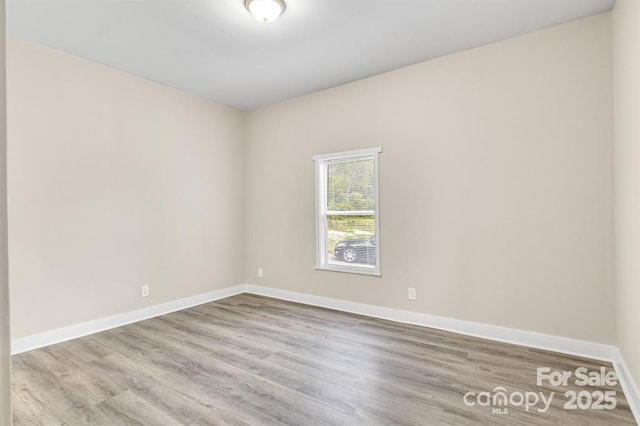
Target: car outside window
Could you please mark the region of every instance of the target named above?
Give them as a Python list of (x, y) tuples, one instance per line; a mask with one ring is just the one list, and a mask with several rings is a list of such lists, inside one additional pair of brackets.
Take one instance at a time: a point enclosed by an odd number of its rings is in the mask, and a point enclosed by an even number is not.
[(316, 175), (316, 215), (317, 269), (373, 275), (380, 275), (380, 258), (378, 209), (379, 200), (378, 187), (378, 157), (381, 147), (360, 150), (314, 156)]

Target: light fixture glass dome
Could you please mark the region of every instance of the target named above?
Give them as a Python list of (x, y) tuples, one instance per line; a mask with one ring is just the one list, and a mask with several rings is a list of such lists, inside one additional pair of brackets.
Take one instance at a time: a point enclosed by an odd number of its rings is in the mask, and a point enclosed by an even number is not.
[(285, 5), (283, 0), (245, 0), (245, 6), (258, 21), (268, 23), (273, 21), (278, 18), (285, 9)]

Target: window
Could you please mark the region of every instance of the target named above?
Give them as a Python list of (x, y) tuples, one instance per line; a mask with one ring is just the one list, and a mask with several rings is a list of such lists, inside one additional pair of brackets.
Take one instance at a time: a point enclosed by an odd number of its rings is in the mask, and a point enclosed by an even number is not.
[(316, 180), (316, 213), (317, 269), (375, 275), (380, 275), (379, 225), (378, 216), (378, 154), (382, 151), (381, 147), (355, 151), (315, 156)]

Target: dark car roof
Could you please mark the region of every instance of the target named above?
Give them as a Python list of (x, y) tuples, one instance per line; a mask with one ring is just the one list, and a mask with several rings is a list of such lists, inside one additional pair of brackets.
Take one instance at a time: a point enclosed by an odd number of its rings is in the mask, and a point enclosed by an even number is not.
[(375, 238), (375, 236), (371, 237), (360, 239), (344, 240), (340, 242), (343, 242), (347, 244), (365, 242)]

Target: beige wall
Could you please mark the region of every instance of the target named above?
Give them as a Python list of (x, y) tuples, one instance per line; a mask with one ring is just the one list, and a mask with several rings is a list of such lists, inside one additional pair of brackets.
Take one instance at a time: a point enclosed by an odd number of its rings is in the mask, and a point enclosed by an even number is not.
[(636, 0), (617, 0), (613, 14), (614, 88), (614, 101), (615, 192), (616, 262), (617, 284), (617, 343), (635, 379), (636, 383), (640, 383), (640, 285), (640, 37), (640, 3)]
[[(9, 250), (13, 339), (242, 283), (244, 257), (242, 113), (76, 57), (10, 38), (8, 47), (9, 167)], [(140, 285), (151, 285), (151, 297), (140, 298)]]
[(5, 0), (0, 0), (0, 425), (5, 426), (11, 425), (11, 391), (10, 330), (9, 299), (7, 249), (7, 222), (6, 217), (7, 211), (6, 186), (6, 125), (5, 46)]
[[(613, 263), (612, 90), (610, 14), (604, 14), (428, 62), (256, 110), (246, 116), (246, 282), (295, 291), (609, 344), (615, 344)], [(382, 278), (315, 270), (313, 155), (382, 145), (380, 160)], [(417, 287), (418, 301), (407, 301), (407, 287)], [(264, 268), (265, 278), (256, 278), (257, 267)]]
[[(611, 344), (616, 343), (613, 275), (612, 88), (610, 14), (603, 14), (270, 106), (244, 114), (69, 55), (11, 38), (9, 44), (9, 210), (13, 337), (17, 338), (245, 282), (354, 301)], [(382, 278), (315, 271), (313, 155), (379, 145), (385, 149), (380, 158)], [(405, 294), (409, 286), (418, 288), (418, 300), (410, 303)], [(151, 298), (139, 298), (140, 284), (151, 284)], [(265, 278), (256, 278), (257, 267), (265, 268)]]

